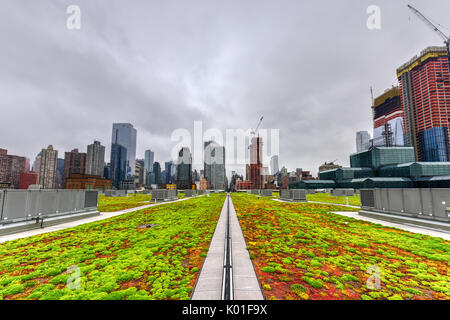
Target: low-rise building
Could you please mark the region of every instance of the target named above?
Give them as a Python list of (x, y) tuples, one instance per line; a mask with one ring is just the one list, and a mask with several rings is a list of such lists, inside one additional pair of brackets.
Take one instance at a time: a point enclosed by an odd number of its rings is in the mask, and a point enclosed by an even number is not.
[(66, 180), (66, 189), (71, 189), (94, 190), (107, 190), (112, 189), (112, 181), (103, 178), (99, 176), (88, 175), (84, 174), (72, 174)]

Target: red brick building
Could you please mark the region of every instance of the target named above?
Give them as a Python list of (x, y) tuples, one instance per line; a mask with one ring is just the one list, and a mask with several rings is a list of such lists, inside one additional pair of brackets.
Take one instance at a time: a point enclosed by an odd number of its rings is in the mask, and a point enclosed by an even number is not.
[(112, 180), (103, 179), (102, 177), (90, 175), (80, 174), (73, 174), (68, 178), (66, 180), (66, 189), (90, 190), (97, 190), (95, 189), (107, 190), (112, 189)]
[(68, 178), (73, 174), (79, 174), (84, 175), (86, 171), (86, 158), (87, 154), (85, 153), (80, 153), (78, 149), (75, 149), (70, 152), (65, 152), (64, 167), (64, 182)]
[(38, 174), (35, 172), (25, 172), (20, 174), (20, 179), (18, 189), (23, 189), (27, 190), (30, 185), (38, 184)]
[(258, 137), (253, 137), (251, 142), (250, 149), (250, 180), (252, 185), (252, 189), (262, 189), (262, 178), (261, 174), (262, 164), (262, 138)]
[(13, 155), (8, 155), (7, 150), (3, 149), (0, 149), (0, 182), (5, 184), (9, 184), (10, 188), (16, 189), (19, 185), (21, 173), (26, 172), (27, 168), (28, 160), (24, 157), (17, 156)]
[(251, 190), (252, 188), (252, 184), (250, 180), (247, 180), (243, 181), (238, 181), (237, 183), (236, 190)]

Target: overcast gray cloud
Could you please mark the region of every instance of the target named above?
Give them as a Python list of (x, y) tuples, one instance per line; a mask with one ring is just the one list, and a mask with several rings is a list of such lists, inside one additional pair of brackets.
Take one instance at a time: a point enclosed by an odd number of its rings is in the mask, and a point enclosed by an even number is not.
[[(138, 130), (137, 157), (143, 157), (145, 148), (154, 150), (157, 162), (168, 161), (173, 143), (170, 139), (171, 132), (178, 128), (192, 129), (194, 120), (202, 120), (205, 128), (252, 128), (264, 114), (263, 128), (280, 128), (280, 162), (291, 170), (299, 167), (316, 172), (321, 162), (335, 160), (344, 165), (349, 165), (348, 155), (355, 151), (355, 131), (372, 129), (369, 86), (374, 86), (377, 95), (396, 83), (395, 69), (429, 45), (442, 45), (441, 40), (405, 7), (410, 2), (435, 20), (449, 26), (450, 1), (444, 0), (397, 1), (331, 0), (310, 1), (290, 0), (236, 0), (228, 1), (208, 0), (169, 1), (81, 0), (2, 0), (0, 12), (0, 36), (2, 43), (0, 53), (0, 147), (7, 148), (11, 154), (25, 155), (33, 160), (42, 147), (53, 144), (61, 154), (74, 148), (84, 149), (96, 138), (110, 149), (112, 122), (131, 122)], [(71, 4), (79, 5), (82, 11), (81, 30), (67, 30), (66, 25), (66, 7)], [(381, 7), (382, 13), (382, 30), (368, 31), (366, 8), (373, 3)]]

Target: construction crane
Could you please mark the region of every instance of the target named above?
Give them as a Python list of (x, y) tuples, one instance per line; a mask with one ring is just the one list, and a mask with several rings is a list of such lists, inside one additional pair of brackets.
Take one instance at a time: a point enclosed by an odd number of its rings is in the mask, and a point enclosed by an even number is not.
[(252, 136), (254, 136), (259, 132), (258, 130), (264, 118), (263, 116), (262, 116), (259, 121), (258, 125), (257, 126), (255, 130), (254, 128), (251, 132)]
[(410, 5), (408, 5), (408, 8), (415, 14), (426, 24), (432, 29), (443, 39), (447, 49), (447, 52), (449, 64), (449, 73), (450, 71), (450, 37), (448, 36), (443, 32), (433, 23), (421, 13), (421, 12)]

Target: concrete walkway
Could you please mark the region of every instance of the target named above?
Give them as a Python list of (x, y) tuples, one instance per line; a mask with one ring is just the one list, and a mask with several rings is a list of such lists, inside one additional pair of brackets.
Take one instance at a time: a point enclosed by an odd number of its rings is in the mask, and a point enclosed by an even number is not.
[(142, 206), (114, 212), (101, 212), (96, 216), (69, 222), (51, 226), (45, 227), (41, 229), (35, 229), (18, 233), (11, 234), (0, 236), (0, 243), (23, 238), (29, 237), (35, 235), (47, 233), (65, 229), (75, 227), (84, 224), (102, 220), (110, 218), (132, 212), (144, 209), (151, 207), (156, 206), (188, 200), (193, 198), (183, 198), (178, 200), (146, 205)]
[(272, 199), (275, 201), (286, 203), (308, 203), (321, 204), (328, 205), (339, 206), (355, 208), (359, 209), (362, 207), (358, 206), (348, 205), (344, 204), (328, 203), (324, 202), (308, 201), (300, 202), (286, 201), (279, 199)]
[[(225, 200), (208, 252), (191, 298), (193, 300), (221, 300), (222, 296), (223, 275), (226, 228), (227, 218), (227, 200)], [(264, 300), (263, 296), (252, 262), (250, 258), (242, 231), (230, 196), (230, 229), (232, 245), (232, 256), (233, 290), (234, 300)]]
[(359, 215), (358, 212), (332, 212), (332, 213), (356, 219), (374, 223), (382, 225), (387, 227), (391, 227), (415, 233), (422, 234), (442, 238), (446, 240), (450, 240), (450, 233), (448, 232), (435, 230), (435, 229), (428, 228), (414, 225), (410, 225), (398, 223), (390, 222), (382, 220), (372, 218)]
[(240, 226), (239, 222), (231, 197), (230, 198), (230, 225), (232, 244), (233, 277), (234, 293), (234, 300), (264, 300), (264, 297), (248, 251), (244, 236)]

